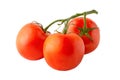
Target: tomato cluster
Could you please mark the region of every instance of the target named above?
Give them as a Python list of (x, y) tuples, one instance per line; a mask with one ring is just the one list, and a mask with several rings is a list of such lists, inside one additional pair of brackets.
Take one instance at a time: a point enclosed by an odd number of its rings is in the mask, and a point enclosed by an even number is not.
[[(21, 30), (19, 32), (16, 39), (16, 46), (19, 53), (25, 58), (29, 60), (38, 60), (44, 57), (49, 66), (57, 70), (61, 70), (64, 71), (72, 69), (79, 65), (82, 60), (84, 55), (89, 53), (95, 50), (97, 47), (99, 43), (100, 38), (100, 34), (99, 29), (96, 23), (92, 20), (88, 18), (86, 18), (86, 15), (94, 13), (98, 14), (96, 10), (90, 10), (92, 11), (87, 11), (82, 13), (76, 14), (68, 18), (64, 19), (60, 19), (56, 20), (51, 23), (44, 29), (42, 25), (40, 23), (34, 22), (29, 23), (23, 26)], [(53, 24), (57, 22), (60, 22), (59, 26), (60, 25), (64, 23), (65, 24), (64, 27), (63, 32), (55, 33), (52, 34), (46, 30)], [(80, 16), (85, 16), (83, 17), (78, 17)]]

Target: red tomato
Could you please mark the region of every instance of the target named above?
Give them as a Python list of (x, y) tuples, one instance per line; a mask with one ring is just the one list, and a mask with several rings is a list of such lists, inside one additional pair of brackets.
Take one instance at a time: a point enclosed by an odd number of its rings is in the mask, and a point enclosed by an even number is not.
[(53, 34), (47, 37), (44, 43), (43, 49), (44, 57), (46, 61), (48, 64), (49, 65), (53, 68), (57, 70), (61, 70), (63, 71), (72, 69), (76, 67), (81, 61), (83, 57), (84, 53), (84, 43), (82, 39), (77, 35), (73, 33), (68, 34), (56, 33), (57, 34)]
[(88, 18), (86, 18), (86, 26), (87, 28), (85, 32), (84, 33), (80, 31), (82, 30), (79, 29), (83, 29), (84, 25), (84, 18), (80, 17), (76, 18), (75, 18), (70, 21), (68, 25), (69, 27), (67, 31), (67, 33), (71, 33), (72, 32), (77, 34), (80, 35), (82, 34), (82, 36), (81, 36), (84, 42), (85, 46), (85, 54), (89, 53), (96, 49), (99, 43), (100, 37), (100, 33), (99, 29), (96, 24), (95, 22)]
[(17, 36), (16, 43), (17, 48), (19, 53), (25, 58), (31, 60), (39, 60), (37, 59), (43, 58), (43, 45), (45, 38), (46, 40), (47, 35), (43, 30), (39, 24), (35, 23), (29, 23), (23, 26), (23, 27), (19, 32)]

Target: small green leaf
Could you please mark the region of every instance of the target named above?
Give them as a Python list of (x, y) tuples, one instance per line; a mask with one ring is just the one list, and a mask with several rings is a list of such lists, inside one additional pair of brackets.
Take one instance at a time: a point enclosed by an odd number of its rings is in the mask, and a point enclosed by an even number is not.
[(93, 41), (92, 37), (88, 34), (90, 33), (85, 33), (86, 36), (92, 41)]
[(87, 28), (88, 30), (87, 29), (88, 32), (94, 30), (95, 29), (99, 29), (96, 27), (92, 28)]

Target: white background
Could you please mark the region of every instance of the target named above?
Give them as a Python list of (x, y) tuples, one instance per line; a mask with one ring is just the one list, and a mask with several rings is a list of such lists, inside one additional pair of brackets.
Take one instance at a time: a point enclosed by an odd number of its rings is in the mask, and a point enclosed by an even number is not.
[[(120, 80), (120, 28), (120, 21), (119, 19), (120, 17), (119, 0), (42, 0), (0, 0), (0, 80)], [(99, 13), (98, 15), (93, 14), (88, 16), (96, 22), (100, 29), (101, 37), (100, 43), (97, 49), (93, 52), (91, 54), (85, 55), (82, 61), (79, 66), (72, 70), (66, 71), (58, 71), (53, 69), (47, 65), (44, 59), (43, 59), (36, 61), (31, 61), (27, 60), (20, 56), (16, 48), (15, 41), (16, 41), (16, 37), (18, 32), (22, 27), (24, 25), (35, 20), (41, 23), (45, 26), (55, 19), (64, 18), (71, 16), (73, 14), (85, 11), (92, 10), (92, 9), (96, 9)], [(54, 29), (52, 28), (49, 30), (51, 31)]]

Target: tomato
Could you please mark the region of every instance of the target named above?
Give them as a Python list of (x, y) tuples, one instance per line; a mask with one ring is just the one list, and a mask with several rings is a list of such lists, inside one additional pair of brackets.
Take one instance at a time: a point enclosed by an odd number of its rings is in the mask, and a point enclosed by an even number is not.
[(76, 67), (81, 61), (83, 57), (84, 53), (84, 43), (82, 39), (77, 35), (75, 33), (65, 34), (59, 33), (55, 33), (47, 37), (44, 43), (43, 48), (44, 57), (46, 61), (48, 64), (49, 65), (53, 68), (57, 70), (61, 70), (63, 71), (72, 69)]
[(30, 23), (29, 23), (23, 26), (21, 30), (19, 32), (16, 39), (16, 46), (19, 53), (25, 58), (31, 60), (37, 60), (43, 58), (43, 45), (44, 41), (48, 35), (44, 32), (41, 26), (42, 25), (40, 25), (36, 23), (32, 23), (34, 22)]
[(79, 17), (72, 19), (68, 24), (68, 28), (67, 33), (72, 33), (70, 32), (78, 34), (80, 37), (81, 35), (82, 40), (83, 39), (85, 46), (85, 54), (89, 53), (96, 49), (99, 43), (100, 39), (100, 32), (98, 27), (96, 23), (92, 20), (88, 18), (86, 18), (86, 28), (83, 32), (84, 27), (85, 29), (84, 24), (84, 18), (83, 17)]

